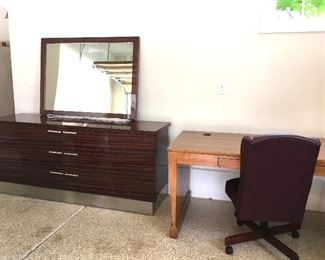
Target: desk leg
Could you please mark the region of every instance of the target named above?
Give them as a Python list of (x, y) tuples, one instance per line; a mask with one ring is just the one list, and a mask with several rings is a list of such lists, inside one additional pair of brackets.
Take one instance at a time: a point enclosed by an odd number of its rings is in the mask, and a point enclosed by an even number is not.
[(171, 224), (169, 233), (171, 238), (177, 238), (178, 234), (177, 221), (177, 200), (176, 202), (177, 194), (177, 153), (173, 152), (168, 152), (168, 167), (169, 181), (170, 197), (171, 217)]
[(177, 238), (181, 227), (182, 222), (186, 212), (190, 199), (189, 183), (190, 177), (189, 170), (185, 168), (177, 174), (177, 152), (168, 152), (168, 163), (169, 183), (170, 195), (171, 217), (171, 224), (169, 234), (171, 238)]

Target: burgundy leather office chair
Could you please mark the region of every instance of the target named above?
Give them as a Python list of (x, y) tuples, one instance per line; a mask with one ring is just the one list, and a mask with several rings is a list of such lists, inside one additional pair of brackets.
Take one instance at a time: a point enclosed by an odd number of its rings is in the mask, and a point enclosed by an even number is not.
[[(247, 224), (253, 231), (251, 232), (230, 236), (225, 239), (226, 253), (231, 255), (233, 251), (232, 245), (242, 242), (264, 238), (275, 247), (291, 259), (299, 259), (299, 255), (273, 236), (285, 232), (291, 232), (292, 237), (299, 237), (299, 230), (304, 216), (305, 208), (320, 147), (320, 141), (316, 139), (307, 138), (299, 136), (287, 135), (263, 135), (265, 136), (254, 137), (246, 136), (242, 139), (241, 146), (240, 178), (232, 179), (226, 182), (226, 192), (234, 204), (238, 225)], [(280, 226), (268, 227), (268, 221), (277, 222), (284, 222)], [(258, 226), (254, 221), (261, 222)]]

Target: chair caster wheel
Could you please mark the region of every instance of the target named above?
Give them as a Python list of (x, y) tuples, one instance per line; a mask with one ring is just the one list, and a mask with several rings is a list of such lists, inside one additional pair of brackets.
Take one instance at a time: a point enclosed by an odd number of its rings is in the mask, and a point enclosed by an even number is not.
[(294, 238), (298, 238), (300, 235), (298, 231), (297, 230), (293, 230), (291, 234), (292, 237)]
[(237, 219), (237, 223), (240, 227), (241, 226), (245, 223), (239, 219)]
[(226, 246), (226, 249), (225, 250), (227, 255), (232, 255), (233, 253), (233, 248), (230, 246)]

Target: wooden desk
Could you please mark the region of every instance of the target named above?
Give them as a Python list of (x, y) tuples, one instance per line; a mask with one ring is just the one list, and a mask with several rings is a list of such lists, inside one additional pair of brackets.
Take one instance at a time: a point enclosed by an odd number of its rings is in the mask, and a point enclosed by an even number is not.
[[(189, 173), (177, 173), (177, 164), (188, 165), (195, 165), (216, 167), (221, 168), (236, 169), (240, 169), (240, 150), (241, 140), (244, 134), (215, 133), (211, 133), (187, 131), (183, 131), (170, 145), (168, 148), (168, 164), (170, 192), (171, 212), (170, 238), (177, 238), (187, 207), (190, 198), (189, 181)], [(317, 163), (315, 173), (316, 176), (325, 176), (325, 138), (321, 139), (322, 144)]]

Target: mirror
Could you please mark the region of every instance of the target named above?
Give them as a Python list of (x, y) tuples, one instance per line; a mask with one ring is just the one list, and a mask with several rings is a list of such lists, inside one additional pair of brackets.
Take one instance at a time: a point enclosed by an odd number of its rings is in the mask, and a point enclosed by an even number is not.
[(139, 37), (111, 37), (109, 38), (43, 38), (41, 42), (41, 114), (54, 114), (72, 116), (89, 116), (136, 119), (136, 107), (138, 74), (139, 52)]

